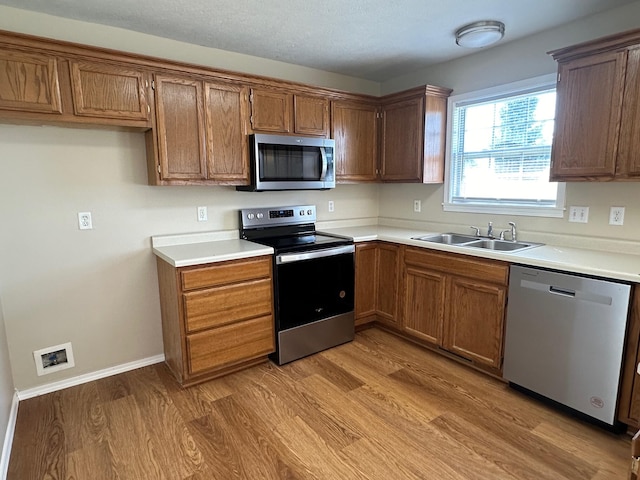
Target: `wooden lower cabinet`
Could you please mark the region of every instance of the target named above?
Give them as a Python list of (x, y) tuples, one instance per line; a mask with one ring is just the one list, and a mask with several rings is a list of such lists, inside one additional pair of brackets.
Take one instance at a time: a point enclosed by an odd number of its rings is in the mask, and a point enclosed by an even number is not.
[(638, 364), (640, 364), (640, 288), (635, 284), (633, 291), (630, 307), (631, 311), (628, 324), (623, 367), (621, 381), (620, 393), (618, 409), (618, 419), (622, 422), (636, 429), (640, 428), (640, 375), (637, 371)]
[(356, 244), (356, 271), (355, 320), (356, 326), (370, 323), (376, 320), (388, 325), (396, 326), (398, 319), (397, 304), (400, 268), (400, 247), (391, 243), (377, 242), (369, 242)]
[(272, 267), (271, 256), (230, 261), (193, 267), (175, 267), (158, 258), (157, 262), (161, 304), (165, 361), (180, 384), (186, 386), (216, 377), (265, 360), (267, 355), (275, 351), (275, 342), (272, 291)]
[(415, 248), (406, 248), (404, 256), (403, 281), (404, 285), (402, 328), (406, 334), (450, 352), (494, 373), (499, 374), (502, 365), (504, 321), (506, 308), (508, 276), (508, 263)]

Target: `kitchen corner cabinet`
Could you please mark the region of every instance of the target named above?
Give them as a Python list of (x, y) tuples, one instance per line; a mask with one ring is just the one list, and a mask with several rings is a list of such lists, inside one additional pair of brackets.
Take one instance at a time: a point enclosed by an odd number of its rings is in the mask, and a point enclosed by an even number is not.
[(440, 183), (444, 182), (444, 166), (447, 99), (452, 90), (428, 85), (385, 97), (382, 101), (382, 116), (380, 166), (380, 177), (383, 182), (407, 182)]
[(356, 326), (370, 323), (376, 320), (389, 326), (397, 327), (398, 321), (398, 294), (400, 274), (400, 247), (391, 243), (379, 242), (356, 243), (356, 281), (355, 316)]
[(165, 362), (181, 385), (187, 386), (229, 373), (266, 360), (267, 356), (275, 350), (272, 290), (272, 262), (269, 256), (258, 257), (197, 266), (175, 268), (158, 257), (157, 262), (161, 307)]
[(587, 181), (640, 180), (640, 30), (622, 34), (551, 52), (558, 63), (556, 122), (551, 163), (551, 181)]
[(324, 137), (329, 138), (329, 100), (321, 96), (316, 96), (277, 90), (269, 90), (252, 88), (250, 96), (251, 112), (249, 129), (255, 132), (294, 134), (300, 135)]
[(499, 374), (502, 366), (504, 321), (506, 308), (508, 276), (508, 263), (415, 248), (406, 248), (404, 258), (403, 278), (404, 286), (402, 328), (406, 334), (447, 351), (495, 374)]
[[(222, 83), (207, 82), (191, 76), (155, 75), (156, 125), (155, 131), (147, 133), (150, 182), (154, 184), (213, 184), (244, 185), (249, 183), (248, 167), (249, 161), (244, 127), (248, 109), (246, 87)], [(157, 150), (149, 147), (149, 142), (157, 144)]]
[(331, 138), (335, 139), (336, 147), (335, 163), (336, 167), (336, 179), (337, 183), (375, 182), (378, 178), (377, 160), (378, 156), (378, 106), (371, 103), (352, 100), (333, 100), (331, 104)]

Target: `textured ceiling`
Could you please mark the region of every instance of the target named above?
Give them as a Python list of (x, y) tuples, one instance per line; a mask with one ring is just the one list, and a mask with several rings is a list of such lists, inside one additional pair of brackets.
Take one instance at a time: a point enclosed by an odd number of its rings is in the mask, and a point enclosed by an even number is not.
[(480, 20), (500, 20), (506, 24), (504, 43), (599, 12), (633, 2), (629, 0), (335, 0), (310, 1), (306, 0), (181, 0), (0, 0), (0, 4), (88, 22), (112, 26), (209, 47), (267, 58), (376, 81), (384, 81), (430, 65), (472, 53), (455, 45), (454, 30), (468, 23)]

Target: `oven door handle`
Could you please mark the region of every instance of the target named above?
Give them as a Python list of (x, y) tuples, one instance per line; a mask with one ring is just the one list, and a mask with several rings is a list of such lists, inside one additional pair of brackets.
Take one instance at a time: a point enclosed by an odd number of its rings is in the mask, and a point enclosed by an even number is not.
[(291, 263), (301, 261), (321, 258), (343, 254), (355, 253), (355, 245), (346, 245), (348, 246), (337, 247), (298, 253), (280, 254), (276, 256), (276, 265)]

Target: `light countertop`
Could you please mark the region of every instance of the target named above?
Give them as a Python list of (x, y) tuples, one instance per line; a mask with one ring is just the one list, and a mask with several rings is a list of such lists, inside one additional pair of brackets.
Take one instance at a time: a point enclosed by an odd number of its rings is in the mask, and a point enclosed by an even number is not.
[(620, 280), (640, 283), (640, 256), (636, 255), (547, 245), (537, 247), (516, 252), (504, 252), (459, 246), (434, 243), (411, 239), (412, 237), (442, 233), (374, 225), (370, 226), (348, 227), (321, 230), (353, 238), (357, 242), (378, 240), (480, 257), (527, 265), (553, 269)]
[[(504, 252), (420, 241), (411, 237), (441, 233), (422, 230), (372, 225), (335, 228), (320, 228), (321, 231), (337, 234), (352, 238), (356, 243), (377, 240), (498, 260), (536, 267), (541, 267), (632, 282), (640, 283), (640, 255), (601, 251), (550, 245), (545, 245), (516, 252)], [(175, 267), (189, 266), (273, 254), (273, 248), (239, 239), (237, 231), (222, 231), (191, 234), (171, 235), (152, 237), (153, 253)]]
[(153, 253), (175, 267), (180, 267), (205, 264), (273, 254), (273, 248), (237, 238), (238, 232), (209, 232), (193, 234), (172, 235), (152, 237)]

